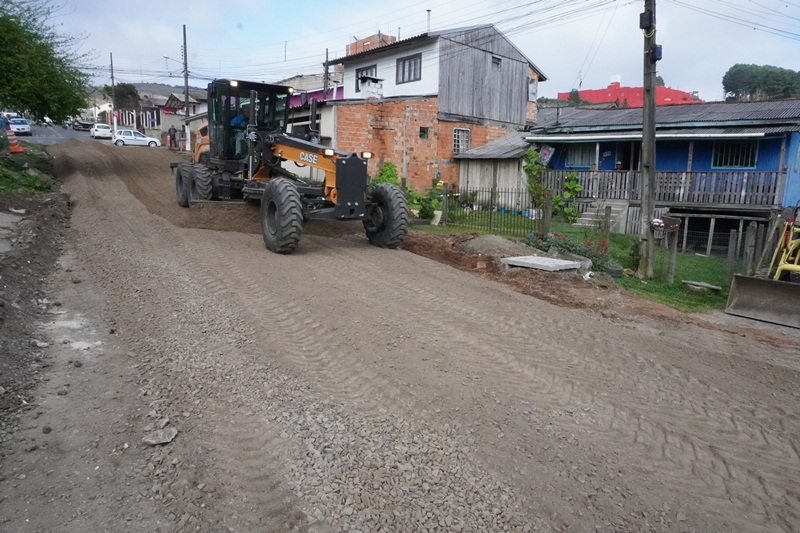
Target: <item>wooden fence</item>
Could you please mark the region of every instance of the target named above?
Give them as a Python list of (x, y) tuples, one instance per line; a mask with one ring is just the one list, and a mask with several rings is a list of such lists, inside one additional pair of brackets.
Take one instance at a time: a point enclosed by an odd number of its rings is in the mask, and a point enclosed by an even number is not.
[[(665, 204), (700, 205), (704, 204), (725, 205), (773, 206), (781, 204), (786, 173), (779, 172), (730, 171), (728, 172), (657, 172), (655, 177), (654, 198), (656, 203)], [(573, 172), (578, 175), (578, 181), (582, 188), (579, 198), (616, 199), (634, 201), (641, 201), (641, 171), (561, 171), (549, 170), (544, 172), (542, 178), (545, 185), (552, 192), (558, 194), (562, 192), (564, 180), (568, 173)]]

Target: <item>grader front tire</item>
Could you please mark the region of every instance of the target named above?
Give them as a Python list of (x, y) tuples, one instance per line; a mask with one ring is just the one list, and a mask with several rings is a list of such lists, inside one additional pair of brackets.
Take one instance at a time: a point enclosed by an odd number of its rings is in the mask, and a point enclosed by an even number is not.
[(263, 239), (267, 249), (275, 253), (284, 254), (290, 254), (295, 250), (299, 242), (303, 227), (303, 217), (301, 197), (294, 184), (285, 178), (276, 178), (267, 183), (262, 196), (260, 213)]
[(384, 183), (373, 187), (371, 191), (371, 204), (368, 210), (368, 215), (364, 222), (365, 231), (370, 244), (383, 248), (396, 248), (404, 239), (408, 230), (408, 208), (405, 196), (401, 189), (395, 185)]
[(202, 164), (194, 164), (194, 178), (192, 182), (192, 191), (191, 200), (196, 201), (207, 201), (212, 199), (212, 180), (210, 170), (208, 167)]
[(182, 207), (190, 207), (192, 183), (194, 173), (194, 169), (192, 163), (180, 163), (175, 169), (175, 179), (177, 203)]

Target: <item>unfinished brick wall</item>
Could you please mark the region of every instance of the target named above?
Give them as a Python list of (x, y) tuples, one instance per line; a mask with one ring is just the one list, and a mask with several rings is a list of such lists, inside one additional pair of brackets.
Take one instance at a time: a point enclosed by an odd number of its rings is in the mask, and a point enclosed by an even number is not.
[[(430, 187), (436, 177), (450, 184), (457, 184), (459, 178), (458, 161), (453, 159), (453, 128), (465, 128), (471, 131), (471, 148), (481, 146), (508, 133), (504, 128), (441, 121), (437, 120), (438, 98), (433, 97), (396, 101), (383, 101), (377, 100), (360, 103), (339, 104), (336, 109), (337, 133), (337, 148), (344, 151), (372, 151), (374, 156), (368, 167), (370, 175), (374, 176), (382, 164), (390, 162), (396, 165), (400, 176), (418, 192), (423, 192)], [(425, 138), (421, 128), (427, 128), (427, 138)]]

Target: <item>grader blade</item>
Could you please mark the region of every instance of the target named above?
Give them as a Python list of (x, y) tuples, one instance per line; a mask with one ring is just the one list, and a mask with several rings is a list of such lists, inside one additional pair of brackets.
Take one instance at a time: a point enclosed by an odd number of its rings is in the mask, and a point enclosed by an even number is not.
[(735, 275), (732, 282), (725, 312), (730, 314), (800, 329), (800, 284), (790, 282)]

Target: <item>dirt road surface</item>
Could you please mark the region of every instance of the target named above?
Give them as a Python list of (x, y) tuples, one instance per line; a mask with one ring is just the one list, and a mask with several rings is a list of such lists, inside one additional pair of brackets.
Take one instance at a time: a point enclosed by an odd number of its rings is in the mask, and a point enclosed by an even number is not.
[[(168, 164), (177, 156), (163, 149), (119, 148), (96, 142), (71, 141), (49, 148), (72, 211), (68, 222), (56, 215), (66, 202), (55, 195), (30, 209), (50, 214), (28, 228), (16, 250), (3, 258), (0, 329), (6, 336), (2, 404), (8, 414), (1, 429), (0, 530), (9, 532), (282, 531), (575, 531), (761, 532), (800, 530), (800, 344), (795, 336), (687, 317), (601, 289), (582, 290), (555, 275), (521, 282), (463, 262), (460, 270), (411, 252), (434, 246), (413, 234), (403, 251), (370, 247), (357, 223), (310, 224), (296, 253), (287, 257), (266, 252), (259, 233), (258, 208), (244, 203), (178, 208)], [(168, 443), (152, 445), (142, 440), (166, 435)]]

